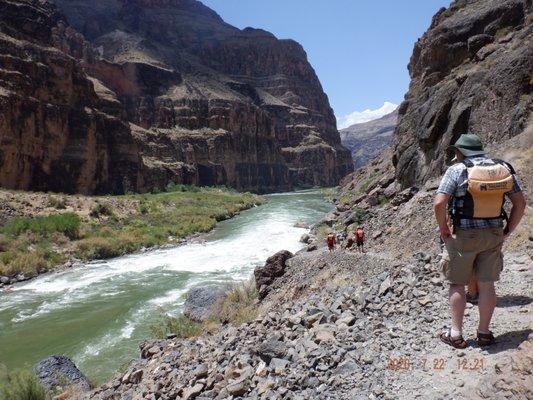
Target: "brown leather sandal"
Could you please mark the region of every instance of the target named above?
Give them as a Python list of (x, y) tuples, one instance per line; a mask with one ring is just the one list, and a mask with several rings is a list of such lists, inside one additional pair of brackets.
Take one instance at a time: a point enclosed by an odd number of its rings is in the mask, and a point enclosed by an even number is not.
[(478, 346), (483, 347), (492, 345), (495, 341), (495, 337), (491, 331), (490, 330), (488, 334), (478, 332), (477, 335), (477, 342)]
[(452, 329), (448, 328), (447, 329), (443, 331), (440, 335), (440, 340), (444, 343), (458, 349), (463, 349), (467, 347), (467, 343), (466, 342), (463, 338), (462, 336), (456, 337), (451, 337), (451, 330)]

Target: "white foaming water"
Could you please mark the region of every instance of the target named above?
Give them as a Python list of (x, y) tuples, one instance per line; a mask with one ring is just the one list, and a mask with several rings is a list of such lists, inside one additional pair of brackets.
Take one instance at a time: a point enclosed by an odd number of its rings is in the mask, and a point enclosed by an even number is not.
[(179, 305), (183, 304), (185, 300), (183, 297), (184, 295), (192, 285), (188, 284), (184, 289), (177, 289), (168, 291), (164, 295), (151, 299), (149, 303), (157, 307), (162, 307), (168, 304), (172, 304)]
[(275, 251), (285, 249), (294, 252), (303, 247), (298, 238), (308, 230), (291, 226), (288, 222), (295, 218), (290, 215), (268, 215), (263, 219), (254, 221), (235, 235), (223, 239), (192, 244), (127, 256), (111, 260), (88, 264), (82, 268), (64, 271), (35, 279), (25, 284), (15, 286), (12, 291), (25, 291), (26, 295), (13, 300), (18, 303), (39, 294), (65, 292), (78, 294), (71, 296), (62, 296), (58, 301), (62, 307), (73, 302), (83, 300), (86, 296), (80, 293), (90, 286), (97, 289), (102, 283), (115, 277), (127, 274), (139, 274), (158, 268), (174, 271), (185, 271), (197, 273), (221, 271), (228, 272), (259, 264)]

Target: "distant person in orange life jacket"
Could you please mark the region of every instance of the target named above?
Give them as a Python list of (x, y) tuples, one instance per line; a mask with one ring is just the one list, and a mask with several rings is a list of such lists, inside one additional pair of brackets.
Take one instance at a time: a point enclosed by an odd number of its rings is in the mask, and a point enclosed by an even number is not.
[(363, 227), (359, 226), (354, 232), (354, 235), (358, 251), (364, 253), (364, 249), (365, 233)]
[(335, 247), (336, 241), (336, 239), (335, 234), (330, 232), (326, 237), (326, 239), (329, 251), (333, 251)]
[[(496, 303), (496, 296), (494, 282), (498, 280), (503, 266), (502, 244), (518, 225), (524, 213), (526, 201), (514, 170), (508, 163), (487, 157), (479, 137), (473, 134), (462, 134), (453, 147), (458, 162), (448, 168), (440, 183), (434, 203), (435, 213), (441, 236), (445, 244), (447, 262), (443, 263), (444, 274), (449, 283), (449, 298), (451, 317), (451, 327), (443, 331), (439, 338), (446, 344), (456, 348), (465, 348), (467, 344), (462, 335), (463, 320), (466, 303), (465, 287), (474, 275), (477, 284), (479, 317), (477, 340), (479, 346), (491, 345), (495, 339), (489, 328)], [(509, 198), (513, 205), (508, 219), (503, 207), (505, 197)], [(448, 214), (452, 223), (452, 228), (447, 224)], [(507, 220), (505, 230), (503, 220)]]

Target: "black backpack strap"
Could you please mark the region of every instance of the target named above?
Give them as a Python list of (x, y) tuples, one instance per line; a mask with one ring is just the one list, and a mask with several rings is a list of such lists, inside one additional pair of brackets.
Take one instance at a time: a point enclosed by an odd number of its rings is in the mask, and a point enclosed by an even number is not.
[(465, 167), (470, 168), (474, 167), (474, 163), (472, 161), (467, 158), (463, 160), (462, 163), (463, 165), (464, 163)]
[(512, 165), (509, 163), (500, 159), (493, 159), (494, 162), (501, 165), (505, 166), (511, 173), (511, 174), (515, 175), (516, 173)]

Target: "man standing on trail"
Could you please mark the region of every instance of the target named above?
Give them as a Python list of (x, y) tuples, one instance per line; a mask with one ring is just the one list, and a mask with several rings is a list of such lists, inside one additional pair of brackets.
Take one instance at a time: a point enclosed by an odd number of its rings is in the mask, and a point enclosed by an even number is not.
[(359, 226), (358, 226), (354, 233), (355, 238), (358, 251), (362, 253), (364, 253), (364, 247), (365, 235), (363, 227)]
[[(462, 134), (453, 147), (458, 162), (447, 169), (437, 191), (434, 203), (435, 213), (441, 236), (444, 241), (449, 257), (449, 262), (444, 264), (444, 273), (450, 285), (449, 296), (452, 324), (439, 336), (443, 342), (456, 348), (465, 348), (467, 344), (462, 335), (463, 318), (466, 305), (465, 288), (473, 274), (477, 282), (478, 292), (479, 322), (477, 336), (477, 342), (480, 347), (494, 343), (494, 337), (489, 327), (496, 304), (494, 282), (498, 280), (503, 266), (502, 246), (504, 241), (517, 227), (524, 213), (526, 202), (512, 166), (505, 162), (487, 157), (479, 137), (473, 134)], [(513, 205), (508, 219), (503, 208), (505, 197), (509, 198)], [(446, 222), (448, 212), (453, 226), (452, 230)], [(506, 219), (507, 223), (504, 231), (503, 224)]]
[(336, 241), (336, 238), (334, 234), (330, 232), (326, 237), (328, 248), (330, 252), (334, 250)]

